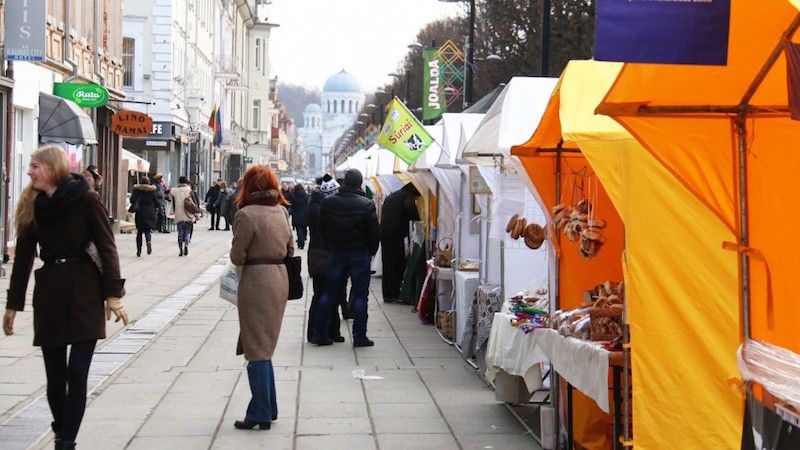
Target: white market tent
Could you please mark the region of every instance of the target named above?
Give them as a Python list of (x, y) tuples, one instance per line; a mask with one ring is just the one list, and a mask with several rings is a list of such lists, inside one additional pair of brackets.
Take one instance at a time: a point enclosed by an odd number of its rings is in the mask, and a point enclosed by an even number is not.
[(127, 170), (133, 172), (148, 173), (150, 169), (150, 162), (142, 158), (127, 150), (123, 149), (121, 153), (121, 158), (127, 165)]
[(506, 298), (521, 289), (531, 289), (547, 286), (551, 266), (553, 249), (546, 246), (536, 250), (529, 249), (519, 240), (513, 240), (505, 231), (505, 225), (513, 214), (523, 215), (528, 221), (546, 225), (546, 216), (529, 189), (525, 189), (527, 177), (516, 159), (508, 156), (511, 146), (526, 142), (536, 129), (558, 80), (554, 78), (514, 77), (508, 84), (480, 122), (476, 131), (456, 157), (457, 162), (470, 162), (479, 166), (481, 173), (493, 191), (491, 196), (477, 195), (482, 212), (481, 243), (483, 250), (483, 278), (490, 284), (503, 286), (502, 292)]

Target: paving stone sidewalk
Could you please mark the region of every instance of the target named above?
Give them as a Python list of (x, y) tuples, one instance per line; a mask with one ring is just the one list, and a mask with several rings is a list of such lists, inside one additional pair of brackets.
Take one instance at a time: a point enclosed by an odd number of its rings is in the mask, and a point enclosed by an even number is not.
[[(537, 449), (537, 444), (453, 348), (441, 341), (431, 327), (421, 325), (408, 306), (384, 304), (380, 299), (380, 279), (373, 279), (370, 301), (369, 335), (376, 343), (375, 347), (352, 349), (346, 322), (341, 326), (349, 341), (329, 347), (318, 347), (305, 343), (306, 313), (311, 294), (308, 288), (306, 298), (289, 303), (283, 324), (280, 341), (273, 360), (277, 381), (279, 418), (268, 432), (234, 430), (233, 421), (242, 418), (250, 396), (243, 358), (235, 355), (238, 324), (235, 308), (219, 299), (217, 284), (191, 301), (185, 309), (103, 380), (91, 395), (77, 444), (84, 449), (182, 449), (193, 448), (346, 449)], [(154, 256), (136, 259), (130, 234), (117, 237), (128, 294), (125, 299), (132, 317), (149, 320), (160, 312), (159, 305), (191, 292), (205, 272), (206, 277), (229, 248), (230, 234), (208, 231), (200, 224), (196, 228), (189, 258), (178, 258), (174, 235), (156, 235)], [(44, 394), (44, 371), (39, 352), (31, 346), (30, 312), (18, 314), (16, 336), (0, 339), (0, 430)], [(52, 448), (52, 437), (44, 428), (40, 437), (28, 443), (34, 448)], [(109, 338), (102, 344), (110, 346), (120, 342), (119, 326), (109, 323)], [(384, 379), (374, 380), (354, 379), (353, 371), (359, 369)]]

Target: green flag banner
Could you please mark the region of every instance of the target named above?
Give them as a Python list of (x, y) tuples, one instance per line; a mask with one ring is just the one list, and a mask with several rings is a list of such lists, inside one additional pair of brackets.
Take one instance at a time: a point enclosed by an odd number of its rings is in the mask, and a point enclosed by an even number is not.
[(439, 48), (425, 48), (423, 54), (424, 61), (423, 70), (423, 120), (427, 120), (438, 119), (446, 110), (447, 105), (444, 90), (444, 77), (443, 68), (440, 63), (439, 53)]
[(387, 117), (378, 139), (378, 144), (394, 153), (401, 159), (410, 165), (435, 141), (432, 137), (399, 99), (395, 97), (390, 104)]

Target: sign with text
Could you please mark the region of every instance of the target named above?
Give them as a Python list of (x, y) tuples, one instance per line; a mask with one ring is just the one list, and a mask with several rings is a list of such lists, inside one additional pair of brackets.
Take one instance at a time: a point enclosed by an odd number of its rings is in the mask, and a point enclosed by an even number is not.
[(147, 114), (135, 111), (123, 111), (112, 116), (112, 131), (122, 136), (133, 137), (146, 137), (151, 133), (153, 125), (153, 119)]
[(54, 83), (53, 94), (59, 97), (74, 101), (79, 107), (94, 108), (103, 106), (107, 104), (109, 97), (108, 91), (104, 88), (96, 84), (88, 83)]
[(46, 41), (46, 9), (45, 0), (16, 0), (5, 2), (5, 37), (5, 56), (6, 60), (29, 61), (45, 61)]
[(378, 140), (378, 144), (394, 153), (410, 166), (434, 141), (432, 137), (399, 99), (395, 97), (389, 105), (389, 111)]
[(730, 12), (730, 0), (598, 0), (596, 8), (595, 60), (624, 62), (705, 65), (727, 65)]
[(429, 120), (438, 119), (446, 111), (447, 105), (444, 90), (444, 81), (443, 66), (439, 57), (437, 48), (425, 48), (423, 55), (423, 120)]

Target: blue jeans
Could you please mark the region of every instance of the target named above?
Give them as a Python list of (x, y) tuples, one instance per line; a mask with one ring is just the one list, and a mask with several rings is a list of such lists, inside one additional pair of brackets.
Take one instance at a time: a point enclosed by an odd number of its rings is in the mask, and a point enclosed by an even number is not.
[(177, 232), (177, 237), (178, 243), (186, 242), (187, 244), (191, 241), (192, 222), (185, 221), (183, 222), (179, 222), (176, 224)]
[(252, 397), (247, 408), (246, 415), (247, 420), (259, 422), (271, 422), (278, 414), (276, 395), (274, 370), (271, 360), (249, 361), (247, 367), (248, 376)]
[(325, 288), (320, 299), (315, 321), (315, 328), (314, 335), (318, 339), (327, 337), (327, 332), (332, 310), (338, 306), (338, 295), (344, 288), (349, 275), (351, 282), (352, 308), (354, 317), (353, 328), (353, 338), (354, 342), (366, 340), (368, 313), (367, 303), (369, 290), (371, 255), (367, 252), (353, 252), (351, 253), (333, 253), (330, 258)]

